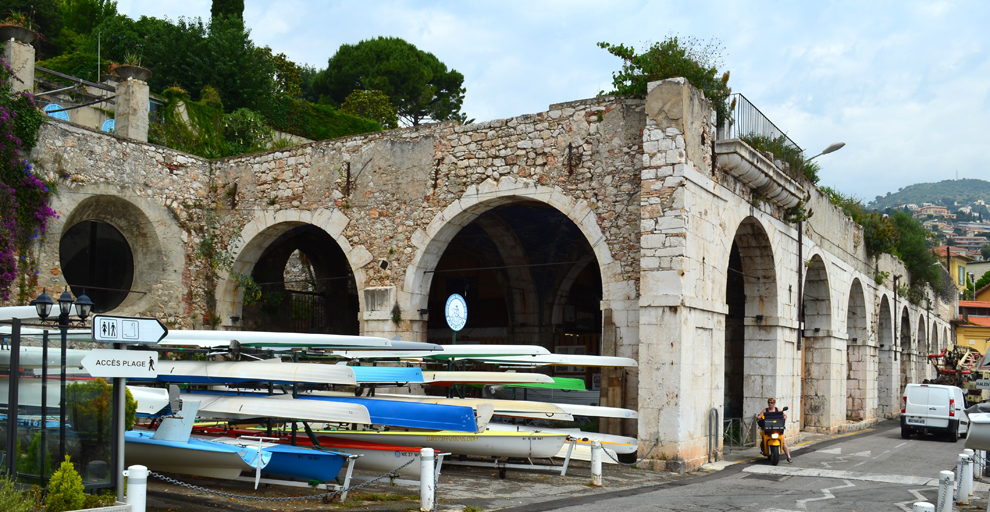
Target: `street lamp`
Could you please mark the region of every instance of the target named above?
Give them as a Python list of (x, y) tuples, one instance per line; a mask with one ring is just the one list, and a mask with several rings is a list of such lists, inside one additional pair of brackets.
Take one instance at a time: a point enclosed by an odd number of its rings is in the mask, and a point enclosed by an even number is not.
[(51, 312), (52, 307), (54, 303), (50, 296), (45, 293), (45, 288), (41, 294), (29, 304), (35, 306), (38, 317), (43, 321), (48, 317)]
[(817, 155), (805, 160), (805, 164), (816, 158), (820, 156), (834, 152), (840, 149), (845, 146), (845, 142), (836, 142), (827, 147), (827, 148)]
[(76, 299), (75, 304), (76, 315), (82, 320), (85, 321), (89, 316), (94, 305), (90, 298), (86, 294), (84, 289), (83, 293)]

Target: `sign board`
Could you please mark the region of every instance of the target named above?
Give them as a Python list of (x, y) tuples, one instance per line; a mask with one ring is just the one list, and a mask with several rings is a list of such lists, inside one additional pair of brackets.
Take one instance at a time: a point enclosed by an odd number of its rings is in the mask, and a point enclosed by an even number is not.
[(978, 371), (990, 371), (990, 359), (988, 359), (988, 355), (990, 355), (990, 350), (988, 353), (983, 356), (971, 370)]
[(82, 366), (94, 377), (133, 378), (157, 378), (158, 353), (153, 351), (133, 350), (93, 349), (81, 361)]
[(975, 381), (975, 385), (976, 389), (990, 389), (990, 379), (979, 379)]
[(139, 344), (157, 344), (167, 335), (168, 329), (156, 318), (135, 318), (97, 315), (93, 317), (92, 326), (93, 337), (95, 341)]
[(445, 306), (445, 316), (449, 327), (455, 332), (463, 329), (466, 324), (467, 314), (467, 307), (465, 299), (460, 294), (453, 294), (449, 296)]

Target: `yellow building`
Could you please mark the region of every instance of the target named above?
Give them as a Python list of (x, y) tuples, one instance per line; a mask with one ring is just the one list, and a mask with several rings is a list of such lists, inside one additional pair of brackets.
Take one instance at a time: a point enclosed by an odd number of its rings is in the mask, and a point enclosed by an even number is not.
[(959, 313), (960, 319), (956, 322), (956, 345), (972, 348), (983, 354), (987, 353), (987, 349), (990, 344), (990, 301), (959, 301)]
[[(968, 272), (967, 267), (968, 263), (972, 262), (973, 258), (969, 256), (961, 249), (954, 247), (940, 246), (932, 249), (932, 252), (936, 255), (943, 266), (947, 266), (949, 273), (960, 293), (966, 290)], [(947, 259), (947, 252), (950, 254)], [(945, 264), (948, 258), (948, 265)]]

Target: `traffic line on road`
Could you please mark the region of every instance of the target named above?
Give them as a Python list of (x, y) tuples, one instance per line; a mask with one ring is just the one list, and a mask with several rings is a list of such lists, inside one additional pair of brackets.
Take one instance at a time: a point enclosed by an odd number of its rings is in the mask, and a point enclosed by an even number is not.
[(782, 467), (773, 466), (754, 465), (744, 468), (743, 472), (748, 473), (787, 476), (795, 476), (817, 478), (827, 478), (884, 483), (918, 486), (938, 486), (938, 478), (932, 478), (901, 475), (864, 473), (842, 470), (810, 468)]
[(807, 503), (813, 501), (818, 501), (831, 499), (835, 499), (834, 494), (830, 491), (852, 487), (856, 485), (847, 480), (843, 480), (845, 485), (822, 489), (823, 497), (810, 498), (802, 500), (796, 500), (796, 504), (802, 509), (807, 509)]
[(913, 512), (913, 504), (916, 502), (927, 502), (929, 498), (926, 497), (919, 492), (930, 489), (913, 489), (908, 491), (915, 496), (915, 499), (908, 500), (903, 502), (895, 503), (895, 505), (906, 512)]

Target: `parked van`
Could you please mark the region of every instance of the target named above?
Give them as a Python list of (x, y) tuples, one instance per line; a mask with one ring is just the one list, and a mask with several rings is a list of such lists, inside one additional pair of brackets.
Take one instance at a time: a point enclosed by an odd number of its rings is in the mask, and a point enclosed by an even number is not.
[(969, 420), (966, 413), (963, 391), (956, 386), (932, 384), (908, 384), (904, 392), (900, 420), (902, 438), (907, 439), (912, 434), (934, 433), (948, 435), (954, 443), (969, 430)]

